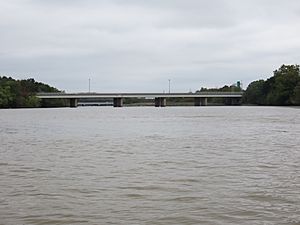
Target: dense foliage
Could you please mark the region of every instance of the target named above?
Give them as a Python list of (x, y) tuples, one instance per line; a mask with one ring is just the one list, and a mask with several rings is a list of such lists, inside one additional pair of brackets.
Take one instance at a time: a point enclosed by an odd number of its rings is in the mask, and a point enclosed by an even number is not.
[(0, 76), (0, 108), (9, 108), (32, 107), (39, 107), (44, 104), (38, 98), (34, 97), (37, 92), (58, 92), (57, 88), (50, 87), (49, 85), (37, 82), (33, 79), (21, 80), (16, 80), (10, 77)]
[(300, 72), (299, 65), (282, 65), (279, 69), (274, 71), (274, 75), (265, 81), (261, 80), (255, 81), (250, 84), (244, 94), (243, 99), (244, 102), (249, 104), (268, 105), (300, 105)]

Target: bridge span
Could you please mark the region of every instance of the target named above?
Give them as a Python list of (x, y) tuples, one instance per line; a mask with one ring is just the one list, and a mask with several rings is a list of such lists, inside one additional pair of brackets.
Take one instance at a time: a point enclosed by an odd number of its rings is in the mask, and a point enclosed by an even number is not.
[(41, 99), (66, 99), (70, 101), (70, 107), (77, 107), (79, 99), (113, 99), (113, 107), (122, 107), (124, 98), (141, 98), (154, 99), (155, 107), (166, 107), (166, 102), (168, 98), (194, 98), (194, 106), (207, 106), (207, 98), (224, 98), (228, 99), (231, 104), (236, 105), (240, 104), (243, 92), (208, 92), (186, 93), (66, 93), (60, 92), (58, 93), (39, 93), (35, 96)]

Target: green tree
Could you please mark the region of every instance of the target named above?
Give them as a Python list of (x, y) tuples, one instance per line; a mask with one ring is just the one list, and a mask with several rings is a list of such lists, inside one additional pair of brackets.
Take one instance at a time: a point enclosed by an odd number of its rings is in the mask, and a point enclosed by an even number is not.
[(24, 107), (34, 108), (35, 107), (40, 107), (40, 99), (39, 99), (35, 96), (31, 95), (26, 98), (25, 99)]
[(279, 69), (274, 71), (274, 74), (273, 79), (266, 80), (268, 81), (266, 82), (270, 82), (269, 87), (267, 98), (267, 104), (272, 105), (293, 105), (294, 90), (297, 84), (300, 80), (300, 76), (299, 65), (282, 65)]
[(264, 91), (265, 81), (263, 80), (259, 80), (251, 83), (250, 83), (243, 96), (243, 102), (245, 103), (263, 105), (265, 102), (265, 95)]
[(10, 88), (9, 86), (3, 87), (0, 86), (0, 108), (7, 108), (11, 106), (13, 99), (12, 94), (11, 96)]
[(265, 81), (263, 80), (255, 81), (250, 84), (244, 94), (243, 98), (245, 103), (264, 105), (291, 105), (296, 104), (298, 97), (298, 88), (296, 88), (300, 81), (300, 72), (299, 65), (282, 65), (279, 69), (274, 71), (274, 75)]
[(298, 83), (294, 90), (293, 103), (296, 105), (300, 105), (300, 82), (298, 82)]
[[(24, 107), (40, 107), (41, 103), (39, 99), (35, 97), (35, 94), (39, 92), (60, 92), (55, 88), (50, 86), (36, 81), (32, 78), (24, 80), (16, 80), (10, 77), (0, 76), (0, 108), (6, 108), (13, 107), (11, 108)], [(53, 103), (49, 105), (60, 103), (54, 106), (63, 106), (66, 104), (62, 100), (58, 100)], [(43, 106), (47, 107), (48, 105), (44, 103)]]

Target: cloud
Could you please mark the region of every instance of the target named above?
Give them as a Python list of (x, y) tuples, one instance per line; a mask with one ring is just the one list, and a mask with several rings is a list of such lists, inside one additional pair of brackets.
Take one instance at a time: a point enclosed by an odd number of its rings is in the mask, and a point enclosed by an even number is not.
[(196, 0), (166, 0), (162, 1), (154, 0), (149, 1), (135, 0), (123, 1), (119, 0), (85, 1), (55, 0), (49, 1), (31, 0), (0, 1), (0, 74), (14, 75), (20, 78), (34, 77), (40, 81), (47, 82), (67, 91), (85, 91), (83, 83), (92, 77), (94, 91), (161, 91), (167, 87), (169, 79), (173, 79), (172, 84), (177, 91), (195, 90), (203, 86), (219, 86), (241, 80), (247, 84), (253, 80), (268, 76), (283, 63), (298, 63), (300, 43), (299, 39), (300, 29), (299, 20), (300, 2), (295, 0), (286, 2), (275, 0), (248, 0), (244, 1), (232, 0), (214, 0), (210, 1)]

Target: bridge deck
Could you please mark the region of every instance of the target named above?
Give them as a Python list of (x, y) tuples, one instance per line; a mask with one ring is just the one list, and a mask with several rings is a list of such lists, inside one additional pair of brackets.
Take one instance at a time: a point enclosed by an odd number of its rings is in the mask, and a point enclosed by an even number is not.
[(101, 98), (193, 98), (197, 97), (204, 98), (241, 98), (243, 93), (241, 92), (200, 92), (198, 93), (39, 93), (38, 92), (37, 97), (43, 99), (69, 99), (74, 98), (78, 99)]

